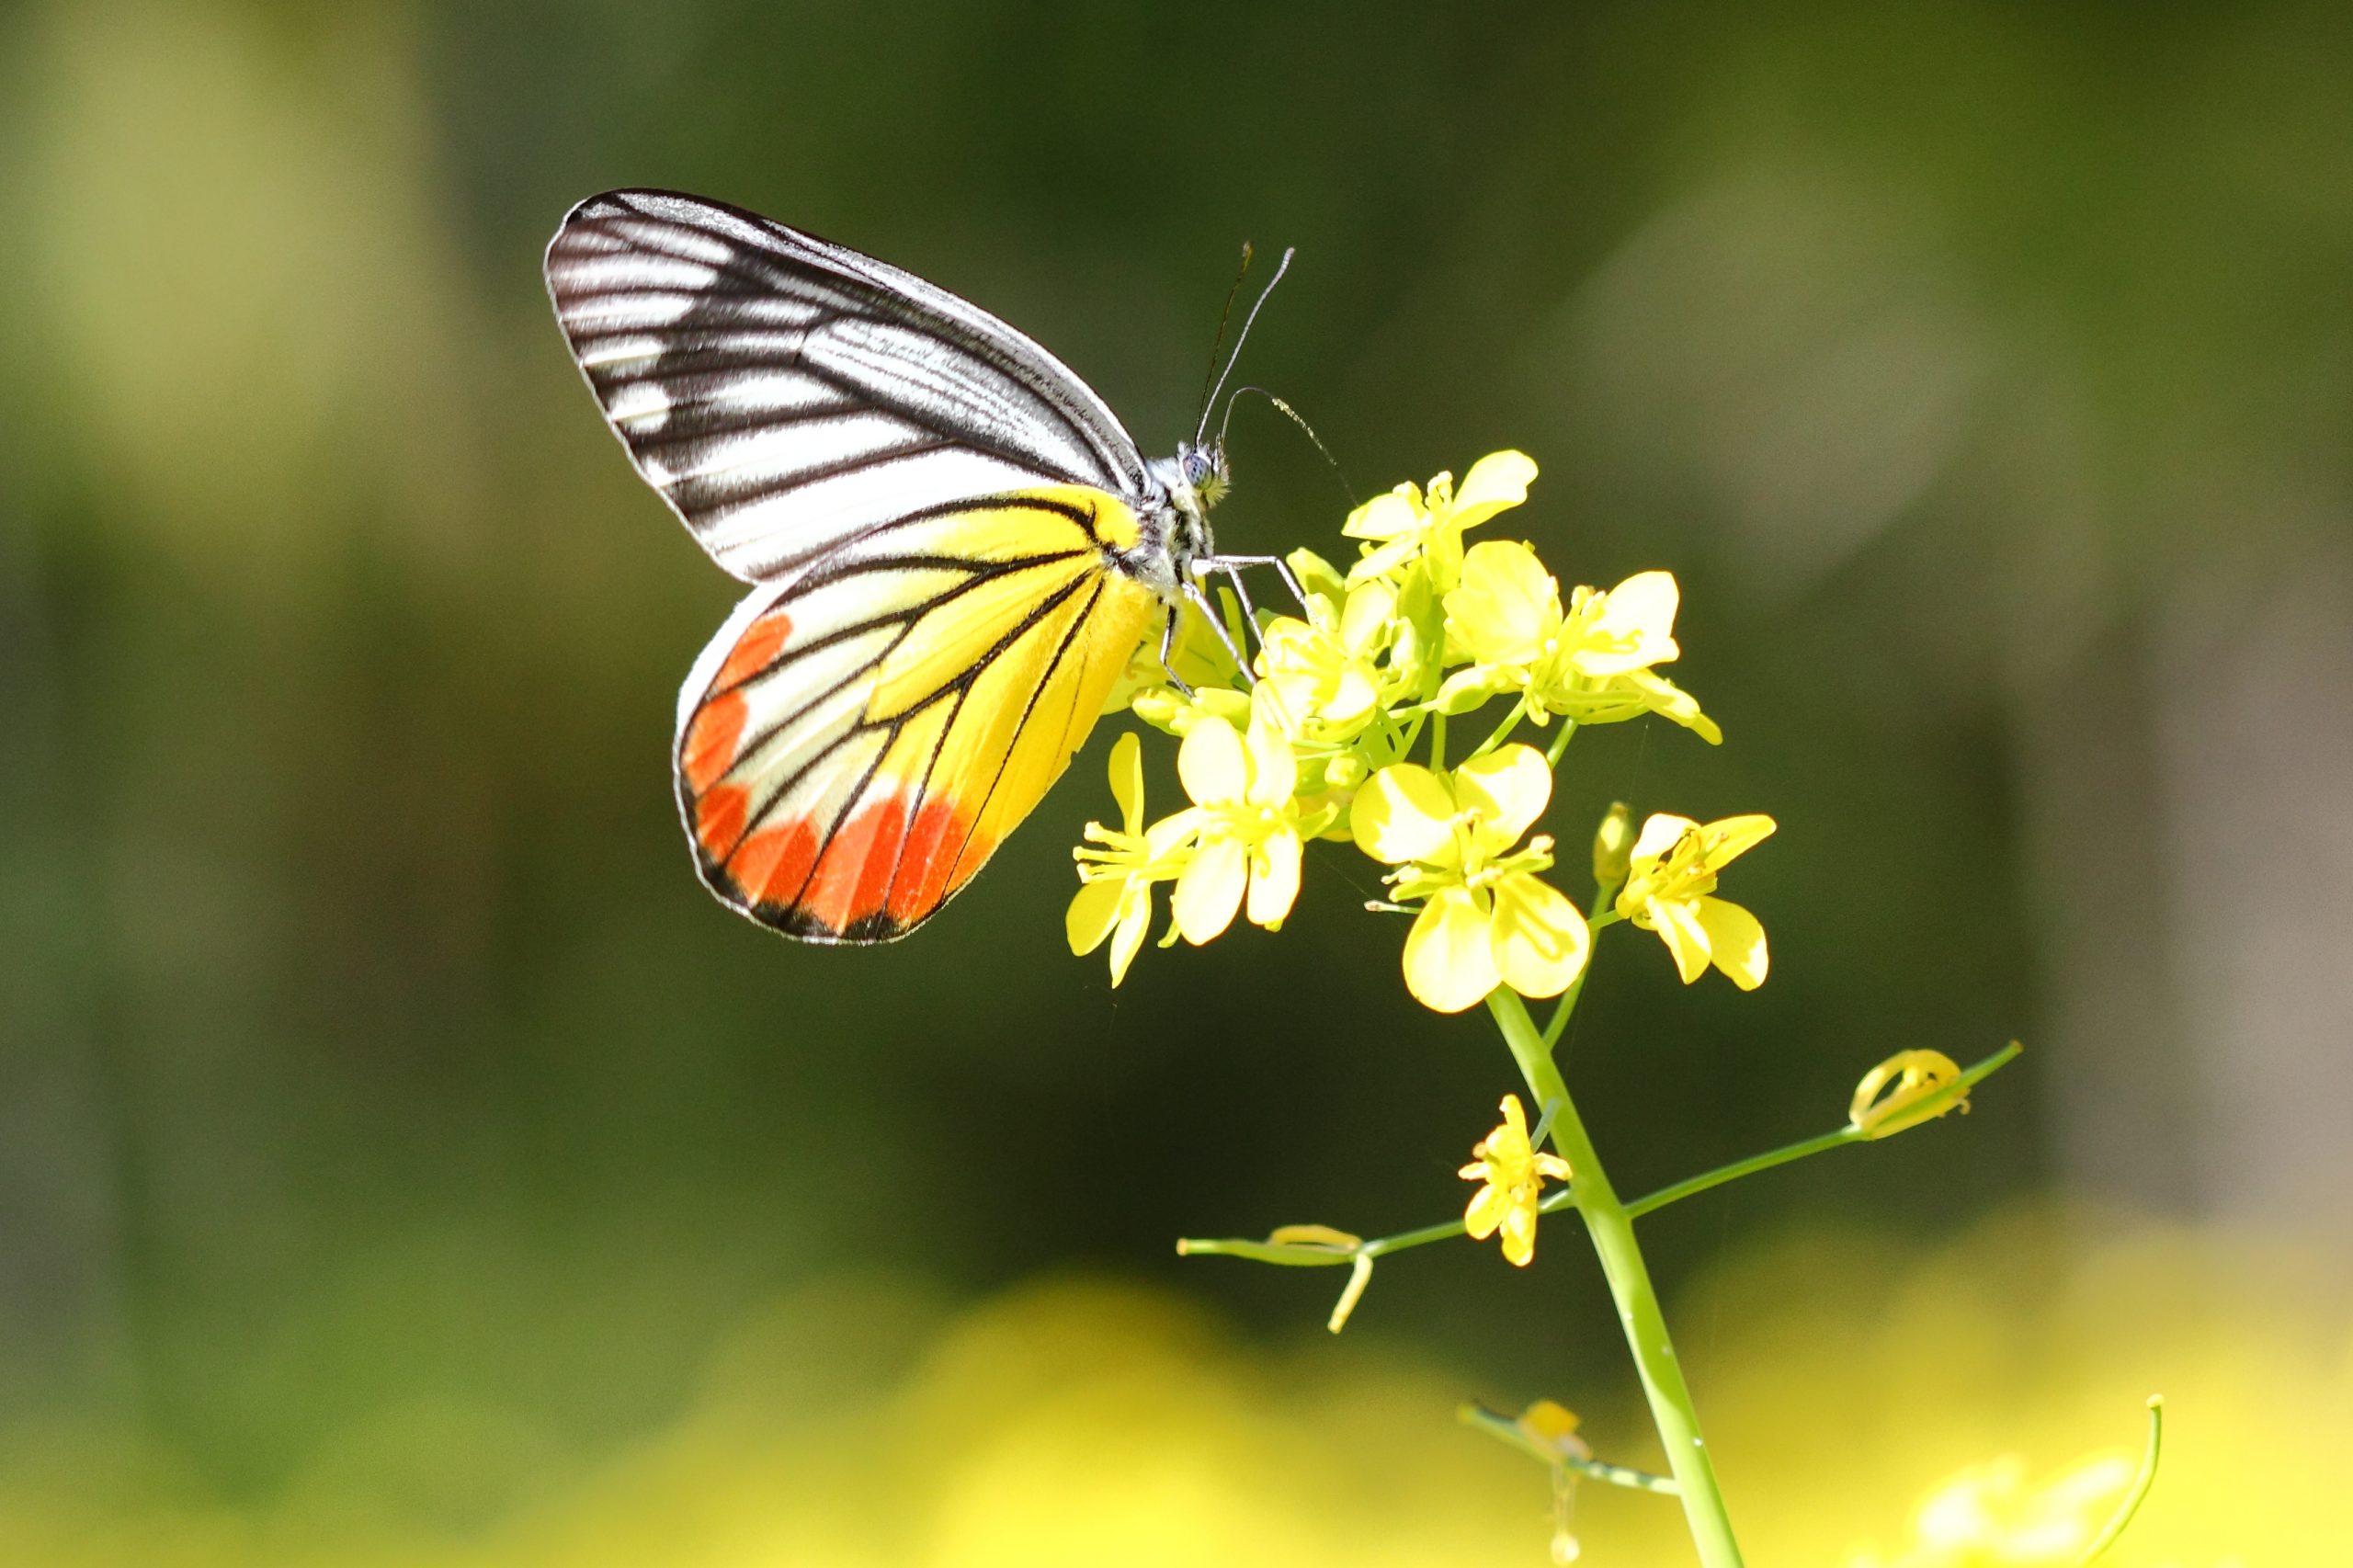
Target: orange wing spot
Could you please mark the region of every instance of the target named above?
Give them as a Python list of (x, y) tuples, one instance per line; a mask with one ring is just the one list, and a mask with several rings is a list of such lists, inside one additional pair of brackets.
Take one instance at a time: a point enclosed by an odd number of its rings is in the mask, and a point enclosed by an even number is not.
[(739, 786), (722, 786), (698, 795), (694, 807), (696, 836), (703, 851), (713, 862), (723, 862), (734, 849), (746, 824), (749, 793)]
[(907, 808), (904, 797), (895, 792), (863, 809), (837, 829), (828, 844), (801, 903), (803, 913), (835, 932), (845, 931), (857, 922), (882, 910), (900, 846), (907, 829)]
[(773, 662), (792, 631), (792, 621), (783, 610), (772, 610), (756, 619), (742, 635), (718, 672), (710, 689), (717, 694), (726, 692), (752, 678)]
[(933, 912), (949, 893), (949, 875), (970, 830), (970, 817), (947, 800), (927, 800), (912, 823), (887, 899), (887, 912), (893, 921), (910, 925)]
[(998, 844), (998, 838), (976, 829), (964, 843), (963, 849), (947, 877), (943, 897), (959, 890), (986, 864)]
[(748, 714), (748, 706), (741, 695), (729, 694), (708, 701), (697, 710), (689, 722), (680, 754), (680, 767), (689, 786), (699, 793), (709, 790), (733, 764)]
[(797, 898), (808, 880), (820, 846), (813, 826), (804, 820), (763, 829), (747, 839), (729, 863), (726, 869), (745, 896), (755, 904), (788, 904)]

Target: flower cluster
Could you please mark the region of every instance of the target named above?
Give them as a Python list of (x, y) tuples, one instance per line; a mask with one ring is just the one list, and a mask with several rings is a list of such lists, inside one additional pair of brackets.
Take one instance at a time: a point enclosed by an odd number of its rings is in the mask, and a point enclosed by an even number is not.
[[(1677, 659), (1677, 586), (1666, 572), (1642, 572), (1611, 588), (1562, 587), (1526, 542), (1463, 537), (1524, 500), (1537, 468), (1525, 455), (1508, 450), (1481, 459), (1457, 485), (1448, 474), (1381, 495), (1352, 512), (1341, 530), (1358, 551), (1345, 569), (1305, 549), (1287, 557), (1303, 602), (1249, 626), (1229, 598), (1223, 632), (1187, 608), (1165, 665), (1156, 638), (1142, 648), (1111, 702), (1180, 740), (1176, 771), (1189, 804), (1147, 825), (1139, 749), (1131, 734), (1114, 744), (1109, 771), (1122, 825), (1088, 824), (1066, 930), (1074, 953), (1108, 944), (1114, 984), (1126, 975), (1151, 923), (1155, 885), (1172, 883), (1166, 944), (1212, 940), (1241, 916), (1278, 929), (1298, 895), (1303, 845), (1317, 837), (1351, 843), (1388, 869), (1389, 899), (1372, 907), (1410, 914), (1402, 967), (1411, 994), (1441, 1013), (1472, 1008), (1501, 985), (1529, 997), (1560, 996), (1578, 983), (1598, 926), (1623, 920), (1661, 936), (1688, 983), (1712, 964), (1745, 989), (1762, 982), (1767, 962), (1763, 930), (1745, 909), (1713, 896), (1716, 871), (1773, 828), (1769, 818), (1738, 817), (1700, 827), (1681, 817), (1653, 816), (1629, 847), (1620, 813), (1615, 847), (1587, 910), (1552, 883), (1553, 839), (1532, 831), (1552, 800), (1553, 771), (1576, 728), (1657, 713), (1716, 744), (1720, 728), (1656, 667)], [(1494, 728), (1451, 767), (1446, 756), (1448, 724), (1502, 702)], [(1545, 730), (1561, 722), (1546, 751), (1509, 740), (1521, 722)]]

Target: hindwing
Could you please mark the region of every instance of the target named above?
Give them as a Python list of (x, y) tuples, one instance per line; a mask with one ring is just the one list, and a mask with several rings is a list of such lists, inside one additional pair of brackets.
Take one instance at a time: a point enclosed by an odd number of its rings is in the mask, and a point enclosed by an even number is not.
[(1159, 608), (1154, 594), (1111, 565), (1107, 548), (1133, 535), (1134, 520), (1118, 496), (1086, 487), (1060, 485), (921, 511), (876, 528), (792, 579), (755, 589), (703, 653), (681, 694), (676, 758), (679, 805), (705, 881), (723, 901), (758, 920), (805, 940), (881, 941), (905, 934), (959, 892), (1066, 767)]

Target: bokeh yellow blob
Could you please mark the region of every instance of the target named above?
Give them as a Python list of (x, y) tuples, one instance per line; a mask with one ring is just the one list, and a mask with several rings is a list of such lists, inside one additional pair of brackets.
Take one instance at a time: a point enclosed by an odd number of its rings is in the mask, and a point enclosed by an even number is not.
[[(844, 1278), (806, 1290), (737, 1333), (674, 1422), (616, 1452), (549, 1454), (559, 1440), (498, 1411), (399, 1408), (347, 1434), (278, 1496), (240, 1506), (207, 1496), (164, 1455), (63, 1428), (16, 1433), (0, 1460), (0, 1560), (66, 1568), (1121, 1568), (1495, 1565), (1544, 1561), (1552, 1492), (1539, 1467), (1452, 1422), (1461, 1381), (1359, 1331), (1338, 1344), (1315, 1334), (1308, 1305), (1295, 1348), (1244, 1352), (1183, 1301), (1094, 1279), (1047, 1279), (956, 1312), (903, 1282)], [(2353, 1420), (2353, 1292), (2311, 1253), (2283, 1243), (2047, 1210), (2010, 1216), (1934, 1250), (1848, 1230), (1788, 1232), (1739, 1253), (1678, 1301), (1694, 1380), (1751, 1562), (1985, 1568), (2062, 1560), (2031, 1552), (2068, 1534), (2037, 1490), (2139, 1449), (2143, 1396), (2167, 1395), (2167, 1452), (2152, 1499), (2112, 1558), (2115, 1568), (2261, 1568), (2353, 1560), (2353, 1527), (2338, 1504)], [(1672, 1565), (1691, 1560), (1671, 1504), (1586, 1483), (1574, 1524), (1588, 1562)], [(1620, 1389), (1527, 1390), (1575, 1402), (1603, 1458), (1654, 1465), (1636, 1403)], [(1968, 1546), (1955, 1509), (2009, 1499), (2021, 1511), (2003, 1550)]]

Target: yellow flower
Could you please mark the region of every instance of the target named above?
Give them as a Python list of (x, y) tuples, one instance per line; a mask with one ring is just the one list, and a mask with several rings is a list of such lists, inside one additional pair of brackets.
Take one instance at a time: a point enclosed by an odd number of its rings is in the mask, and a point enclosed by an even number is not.
[(1499, 1104), (1504, 1121), (1472, 1148), (1473, 1162), (1460, 1168), (1461, 1178), (1483, 1184), (1470, 1200), (1465, 1212), (1466, 1232), (1478, 1241), (1502, 1231), (1502, 1254), (1516, 1267), (1526, 1267), (1533, 1257), (1540, 1196), (1544, 1177), (1566, 1181), (1573, 1176), (1569, 1165), (1555, 1154), (1532, 1151), (1522, 1107), (1517, 1096), (1506, 1095)]
[(1224, 718), (1210, 717), (1192, 726), (1178, 753), (1179, 778), (1196, 805), (1197, 835), (1195, 855), (1178, 876), (1171, 901), (1176, 927), (1189, 943), (1200, 946), (1224, 931), (1247, 900), (1247, 918), (1269, 930), (1279, 928), (1299, 890), (1302, 848), (1300, 809), (1294, 796), (1298, 772), (1290, 744), (1272, 723), (1254, 711), (1245, 738)]
[(1556, 713), (1580, 723), (1609, 722), (1656, 711), (1717, 744), (1722, 732), (1689, 696), (1650, 668), (1680, 656), (1672, 631), (1680, 595), (1673, 575), (1661, 570), (1636, 574), (1608, 592), (1579, 585), (1563, 611), (1556, 583), (1525, 544), (1493, 540), (1472, 547), (1463, 560), (1459, 584), (1444, 597), (1449, 644), (1472, 663), (1448, 678), (1436, 701), (1446, 712), (1462, 712), (1502, 692), (1519, 693), (1527, 715), (1541, 725)]
[(1966, 1092), (1938, 1099), (1961, 1076), (1961, 1069), (1949, 1057), (1929, 1049), (1900, 1051), (1876, 1066), (1859, 1084), (1850, 1104), (1850, 1123), (1871, 1140), (1882, 1138), (1956, 1110), (1968, 1111)]
[(1109, 783), (1122, 816), (1122, 828), (1115, 831), (1090, 821), (1084, 836), (1105, 847), (1074, 849), (1083, 885), (1066, 911), (1066, 935), (1074, 955), (1085, 956), (1109, 938), (1112, 983), (1119, 986), (1144, 938), (1151, 915), (1151, 884), (1177, 878), (1188, 860), (1187, 847), (1199, 814), (1184, 812), (1142, 829), (1143, 790), (1140, 745), (1134, 733), (1122, 733), (1111, 748), (1108, 767)]
[(1344, 535), (1366, 541), (1347, 580), (1352, 585), (1381, 576), (1399, 580), (1418, 559), (1426, 565), (1431, 583), (1441, 593), (1453, 586), (1462, 566), (1462, 532), (1526, 500), (1528, 486), (1537, 474), (1536, 464), (1522, 452), (1507, 450), (1485, 456), (1473, 464), (1458, 490), (1449, 472), (1434, 476), (1426, 494), (1409, 483), (1355, 509), (1343, 526)]
[(1550, 838), (1540, 835), (1517, 854), (1510, 848), (1544, 811), (1552, 778), (1541, 756), (1530, 747), (1511, 744), (1441, 776), (1412, 764), (1383, 767), (1355, 796), (1351, 814), (1352, 835), (1368, 855), (1402, 869), (1388, 878), (1401, 900), (1423, 900), (1404, 948), (1403, 965), (1408, 989), (1424, 1005), (1440, 1012), (1458, 1012), (1475, 1005), (1502, 983), (1530, 997), (1559, 995), (1583, 970), (1591, 944), (1586, 923), (1573, 903), (1536, 875), (1552, 865)]
[(1702, 825), (1688, 818), (1665, 813), (1650, 815), (1635, 843), (1629, 879), (1616, 899), (1616, 912), (1641, 928), (1655, 931), (1669, 949), (1684, 983), (1695, 982), (1711, 963), (1745, 991), (1762, 984), (1769, 969), (1767, 939), (1761, 925), (1747, 909), (1712, 896), (1721, 869), (1776, 830), (1772, 818), (1758, 813), (1732, 817)]
[(1522, 1435), (1542, 1450), (1587, 1461), (1592, 1458), (1592, 1449), (1577, 1434), (1582, 1420), (1575, 1413), (1550, 1399), (1539, 1399), (1525, 1408), (1513, 1423)]
[(1382, 581), (1368, 581), (1347, 591), (1337, 608), (1320, 593), (1310, 595), (1307, 619), (1278, 616), (1266, 625), (1256, 665), (1261, 685), (1289, 734), (1316, 743), (1342, 744), (1362, 732), (1377, 715), (1386, 697), (1383, 673), (1376, 662), (1389, 633), (1397, 601), (1396, 588)]

